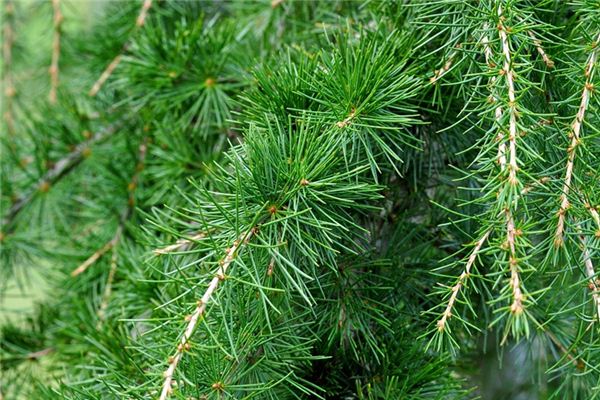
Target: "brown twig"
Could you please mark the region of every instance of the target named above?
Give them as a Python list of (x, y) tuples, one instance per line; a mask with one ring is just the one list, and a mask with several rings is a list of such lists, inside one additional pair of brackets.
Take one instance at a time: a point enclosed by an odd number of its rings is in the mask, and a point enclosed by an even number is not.
[(594, 234), (595, 238), (600, 238), (600, 215), (597, 209), (586, 202), (585, 207), (588, 211), (593, 219), (596, 226), (596, 230)]
[(554, 61), (552, 61), (543, 48), (540, 40), (536, 38), (535, 34), (531, 31), (528, 31), (528, 35), (532, 38), (534, 45), (542, 58), (544, 62), (549, 69), (554, 67)]
[[(560, 201), (560, 207), (558, 213), (558, 220), (554, 243), (556, 247), (561, 247), (564, 241), (563, 237), (565, 226), (565, 218), (567, 210), (570, 205), (568, 198), (572, 179), (576, 149), (580, 142), (580, 133), (588, 105), (594, 88), (592, 82), (593, 74), (597, 56), (598, 47), (596, 44), (588, 57), (584, 73), (586, 80), (582, 91), (581, 100), (576, 116), (572, 124), (569, 134), (571, 141), (567, 150), (568, 154), (565, 176)], [(600, 43), (600, 35), (599, 33), (596, 43)]]
[(143, 169), (147, 151), (147, 138), (144, 138), (139, 146), (138, 161), (135, 168), (135, 171), (129, 184), (128, 185), (129, 196), (127, 205), (121, 215), (119, 224), (112, 239), (94, 253), (80, 265), (70, 273), (74, 277), (82, 273), (93, 264), (108, 251), (115, 248), (121, 239), (125, 224), (132, 212), (135, 202), (134, 192), (138, 184), (139, 176), (140, 173)]
[[(449, 70), (453, 64), (454, 60), (458, 54), (458, 50), (455, 50), (451, 52), (443, 66), (439, 69), (434, 71), (434, 75), (430, 79), (430, 84), (435, 85), (439, 79), (441, 79)], [(461, 45), (457, 44), (455, 49), (460, 49)]]
[(489, 229), (476, 243), (468, 259), (464, 270), (458, 279), (457, 283), (452, 288), (452, 293), (445, 310), (443, 313), (441, 318), (437, 322), (437, 327), (439, 331), (444, 331), (447, 321), (452, 315), (452, 310), (460, 289), (464, 286), (465, 282), (470, 276), (471, 268), (475, 261), (484, 243), (487, 239), (491, 232)]
[(144, 0), (144, 2), (141, 9), (139, 14), (136, 20), (136, 27), (139, 27), (138, 28), (143, 26), (145, 22), (147, 14), (149, 10), (152, 5), (152, 0)]
[[(124, 45), (120, 53), (111, 61), (107, 67), (102, 73), (98, 79), (94, 84), (90, 90), (88, 94), (92, 97), (96, 95), (100, 90), (106, 81), (112, 74), (121, 61), (123, 53), (128, 49), (129, 45), (129, 38)], [(148, 12), (152, 5), (152, 0), (144, 0), (140, 11), (136, 19), (135, 29), (136, 31), (144, 25), (145, 23)]]
[(27, 359), (31, 360), (38, 359), (53, 352), (55, 350), (52, 348), (47, 348), (42, 350), (30, 353), (29, 352), (26, 356)]
[(95, 252), (87, 259), (74, 270), (70, 273), (74, 277), (84, 272), (87, 268), (95, 263), (99, 259), (108, 251), (115, 246), (116, 241), (120, 238), (120, 230), (121, 226), (120, 224), (114, 237), (99, 249)]
[(507, 241), (509, 246), (510, 254), (509, 262), (511, 275), (510, 280), (510, 284), (513, 295), (513, 302), (510, 309), (513, 314), (518, 315), (522, 314), (523, 308), (524, 296), (521, 287), (521, 282), (519, 274), (518, 261), (516, 253), (516, 249), (515, 238), (517, 234), (511, 212), (507, 209), (506, 213), (507, 223)]
[(344, 120), (336, 122), (336, 126), (341, 129), (345, 128), (346, 127), (351, 124), (356, 115), (356, 110), (353, 108), (349, 114)]
[(600, 322), (600, 294), (597, 277), (595, 271), (594, 267), (589, 250), (586, 243), (585, 237), (582, 235), (580, 235), (580, 239), (582, 248), (582, 253), (583, 260), (585, 267), (586, 276), (589, 280), (589, 288), (592, 293), (592, 297), (596, 310), (596, 314), (598, 318), (598, 322)]
[(48, 191), (51, 185), (55, 183), (70, 172), (90, 154), (90, 147), (105, 140), (114, 134), (118, 129), (123, 121), (121, 121), (107, 127), (94, 134), (90, 139), (77, 145), (74, 150), (58, 161), (37, 181), (29, 188), (25, 195), (21, 196), (9, 209), (7, 213), (2, 219), (2, 228), (5, 233), (16, 217), (29, 202), (31, 202), (37, 193)]
[(208, 287), (201, 299), (197, 301), (197, 306), (192, 314), (185, 318), (188, 323), (175, 353), (168, 361), (169, 365), (167, 369), (164, 373), (164, 382), (159, 400), (166, 400), (172, 392), (171, 384), (176, 368), (183, 355), (183, 351), (190, 349), (190, 340), (200, 319), (206, 310), (207, 305), (220, 282), (224, 280), (227, 270), (234, 260), (241, 247), (248, 242), (255, 233), (255, 228), (253, 228), (239, 236), (232, 246), (228, 250), (225, 257), (221, 262), (216, 274), (210, 282)]
[(63, 16), (60, 9), (60, 0), (52, 0), (52, 4), (54, 12), (53, 23), (54, 21), (54, 31), (52, 49), (52, 56), (51, 65), (49, 69), (50, 79), (51, 83), (49, 95), (49, 101), (51, 104), (55, 104), (57, 99), (57, 91), (59, 83), (59, 67), (60, 49), (61, 27), (63, 20)]
[(207, 235), (203, 232), (192, 235), (188, 238), (176, 240), (178, 241), (174, 244), (170, 245), (157, 249), (153, 250), (153, 253), (157, 255), (162, 255), (174, 252), (186, 250), (191, 244), (202, 239)]

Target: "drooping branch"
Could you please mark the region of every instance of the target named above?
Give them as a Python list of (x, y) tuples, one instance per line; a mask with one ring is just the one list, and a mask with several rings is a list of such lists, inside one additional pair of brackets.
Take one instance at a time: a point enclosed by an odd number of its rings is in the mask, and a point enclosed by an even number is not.
[[(509, 154), (508, 165), (509, 172), (508, 183), (514, 186), (518, 185), (517, 170), (518, 172), (516, 139), (517, 133), (517, 110), (514, 80), (514, 71), (512, 67), (512, 61), (510, 45), (506, 28), (504, 25), (505, 16), (504, 18), (501, 4), (496, 11), (500, 21), (498, 28), (502, 50), (502, 53), (504, 58), (502, 72), (506, 80), (507, 85), (509, 122), (508, 153)], [(520, 315), (523, 311), (523, 305), (524, 297), (521, 285), (516, 247), (516, 237), (518, 233), (516, 229), (511, 207), (510, 205), (505, 208), (507, 244), (509, 251), (509, 262), (510, 278), (509, 282), (512, 292), (513, 301), (510, 309), (513, 314)]]
[(452, 288), (452, 292), (445, 310), (443, 313), (441, 318), (437, 322), (437, 327), (439, 331), (443, 331), (449, 318), (452, 316), (452, 310), (458, 296), (459, 291), (464, 285), (466, 281), (470, 276), (471, 269), (484, 243), (487, 239), (491, 232), (489, 229), (476, 243), (468, 259), (464, 270), (458, 279), (457, 283)]
[(139, 181), (139, 174), (143, 169), (147, 151), (147, 138), (144, 138), (139, 147), (137, 163), (135, 167), (135, 171), (128, 185), (128, 190), (129, 192), (127, 204), (121, 215), (118, 226), (112, 239), (94, 253), (80, 265), (70, 273), (74, 277), (84, 272), (107, 252), (112, 249), (114, 250), (121, 239), (124, 228), (127, 221), (132, 212), (135, 205), (135, 200), (134, 193)]
[[(564, 242), (563, 238), (565, 226), (565, 218), (567, 210), (570, 205), (568, 198), (572, 180), (576, 149), (580, 142), (580, 135), (582, 126), (593, 89), (592, 78), (597, 59), (598, 46), (595, 46), (588, 57), (585, 69), (585, 83), (582, 91), (580, 104), (575, 118), (572, 123), (569, 135), (571, 141), (567, 150), (568, 154), (565, 174), (560, 201), (560, 207), (558, 213), (558, 220), (554, 243), (556, 247), (560, 247)], [(597, 38), (596, 43), (600, 43), (600, 33)]]
[(192, 314), (185, 318), (188, 323), (175, 353), (168, 361), (169, 365), (167, 369), (164, 373), (164, 382), (159, 400), (166, 400), (171, 393), (172, 389), (171, 385), (176, 368), (183, 355), (184, 351), (190, 348), (190, 340), (200, 319), (203, 315), (206, 309), (207, 305), (220, 282), (224, 280), (226, 272), (235, 259), (242, 246), (248, 242), (257, 231), (253, 228), (239, 236), (232, 246), (228, 250), (225, 257), (221, 262), (216, 274), (210, 282), (208, 287), (201, 299), (197, 303), (196, 307)]
[(89, 149), (94, 145), (102, 142), (110, 137), (117, 132), (123, 121), (120, 121), (99, 131), (88, 140), (77, 145), (74, 150), (58, 161), (37, 181), (28, 188), (25, 194), (18, 199), (9, 209), (5, 216), (2, 219), (2, 231), (6, 233), (9, 229), (16, 216), (22, 211), (24, 207), (32, 201), (38, 192), (49, 190), (50, 186), (58, 181), (69, 173), (89, 155)]
[(60, 0), (52, 0), (52, 4), (54, 13), (53, 22), (54, 26), (54, 30), (52, 48), (52, 52), (51, 65), (49, 69), (50, 79), (50, 83), (49, 102), (52, 104), (56, 103), (57, 97), (57, 91), (59, 83), (59, 65), (60, 51), (61, 29), (63, 18), (60, 7)]
[[(106, 81), (112, 74), (121, 61), (123, 53), (128, 49), (129, 45), (129, 40), (124, 44), (120, 53), (111, 61), (107, 67), (102, 73), (98, 79), (93, 85), (88, 94), (92, 97), (96, 95), (100, 90)], [(136, 19), (135, 30), (137, 30), (142, 27), (145, 23), (148, 12), (152, 5), (153, 0), (144, 0), (140, 11)]]

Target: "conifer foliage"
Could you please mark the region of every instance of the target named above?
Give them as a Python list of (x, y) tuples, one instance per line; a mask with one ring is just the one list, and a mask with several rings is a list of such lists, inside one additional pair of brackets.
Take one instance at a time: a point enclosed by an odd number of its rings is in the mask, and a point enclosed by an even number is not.
[[(600, 4), (597, 0), (381, 1), (145, 1), (109, 2), (87, 24), (67, 0), (30, 3), (6, 0), (3, 4), (3, 114), (1, 180), (1, 399), (427, 399), (476, 398), (479, 394), (472, 367), (482, 340), (504, 349), (527, 342), (538, 374), (529, 378), (547, 398), (589, 399), (600, 394), (600, 281), (596, 275), (600, 258), (600, 111), (596, 92), (600, 79)], [(15, 293), (41, 285), (38, 302), (25, 312), (13, 313)], [(43, 29), (30, 29), (34, 20), (46, 21)]]

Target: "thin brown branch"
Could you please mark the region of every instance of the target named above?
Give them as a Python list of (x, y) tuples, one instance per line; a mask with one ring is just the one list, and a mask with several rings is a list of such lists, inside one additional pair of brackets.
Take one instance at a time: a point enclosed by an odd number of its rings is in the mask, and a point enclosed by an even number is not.
[(253, 228), (239, 236), (232, 246), (228, 250), (225, 257), (221, 262), (216, 274), (210, 282), (206, 291), (200, 300), (198, 300), (197, 305), (192, 314), (186, 317), (188, 323), (175, 353), (168, 361), (169, 365), (167, 369), (164, 373), (164, 382), (159, 400), (166, 400), (170, 395), (172, 390), (171, 385), (176, 368), (183, 355), (183, 351), (190, 349), (190, 340), (200, 319), (206, 310), (207, 305), (220, 282), (224, 280), (227, 270), (235, 259), (242, 246), (247, 243), (255, 233), (255, 228)]
[(27, 359), (32, 360), (38, 359), (47, 355), (53, 352), (55, 350), (52, 348), (47, 348), (42, 350), (30, 353), (29, 352), (26, 356)]
[(138, 28), (143, 26), (145, 22), (147, 14), (149, 10), (152, 5), (152, 0), (144, 0), (144, 2), (141, 9), (139, 14), (136, 20), (136, 27), (139, 27)]
[[(450, 53), (443, 66), (439, 69), (434, 71), (434, 75), (430, 79), (431, 85), (435, 85), (439, 79), (440, 79), (449, 71), (453, 64), (455, 59), (458, 54), (458, 50), (455, 50)], [(460, 49), (461, 45), (459, 43), (456, 47), (456, 49)]]
[(550, 177), (543, 177), (535, 181), (524, 186), (522, 190), (521, 191), (521, 195), (526, 195), (529, 193), (538, 186), (544, 185), (545, 184), (550, 181)]
[(599, 215), (598, 209), (592, 206), (588, 203), (586, 201), (585, 206), (586, 210), (587, 209), (591, 216), (594, 221), (596, 228), (594, 235), (596, 238), (600, 238), (600, 213)]
[(50, 79), (51, 82), (49, 96), (49, 100), (51, 104), (55, 104), (57, 99), (57, 91), (59, 83), (59, 65), (60, 51), (61, 27), (63, 20), (63, 16), (60, 9), (60, 0), (52, 0), (52, 4), (54, 13), (53, 21), (54, 25), (54, 29), (52, 49), (52, 54), (51, 65), (49, 69)]
[(542, 58), (547, 67), (550, 69), (554, 67), (554, 63), (547, 54), (544, 50), (542, 46), (541, 41), (536, 37), (532, 30), (528, 31), (528, 35), (531, 37), (535, 47)]
[(443, 331), (449, 318), (452, 316), (452, 310), (458, 296), (459, 291), (464, 285), (466, 281), (470, 276), (471, 269), (484, 243), (487, 239), (491, 232), (489, 229), (476, 243), (468, 259), (464, 270), (458, 279), (457, 283), (452, 288), (452, 292), (446, 308), (441, 317), (437, 322), (437, 327), (439, 331)]
[(14, 85), (12, 70), (12, 53), (14, 41), (13, 14), (14, 16), (14, 5), (11, 0), (7, 0), (5, 4), (4, 14), (3, 39), (3, 69), (4, 91), (4, 112), (3, 116), (6, 123), (8, 133), (13, 135), (15, 131), (14, 128), (13, 99), (16, 93)]
[(353, 108), (350, 113), (344, 120), (340, 121), (337, 122), (336, 125), (338, 128), (342, 129), (346, 127), (351, 124), (356, 115), (356, 110)]
[[(121, 61), (123, 53), (126, 51), (129, 46), (129, 38), (124, 45), (121, 51), (109, 64), (98, 79), (93, 85), (88, 94), (92, 97), (96, 95), (99, 92), (106, 81), (112, 74)], [(148, 12), (152, 5), (153, 0), (144, 0), (142, 6), (138, 15), (136, 19), (135, 29), (136, 31), (144, 25), (147, 17)]]
[(5, 234), (9, 229), (15, 218), (23, 209), (27, 205), (34, 199), (37, 193), (49, 191), (51, 185), (55, 183), (65, 176), (86, 158), (90, 153), (91, 146), (102, 142), (116, 133), (123, 121), (120, 121), (101, 130), (95, 134), (88, 140), (77, 145), (74, 150), (58, 161), (37, 181), (29, 187), (26, 193), (22, 196), (11, 206), (6, 214), (2, 219), (2, 230)]
[(153, 250), (154, 254), (158, 255), (162, 255), (179, 251), (185, 251), (191, 244), (204, 238), (207, 235), (203, 232), (201, 232), (189, 237), (190, 238), (180, 239), (174, 244)]
[(598, 318), (598, 322), (600, 322), (600, 291), (598, 278), (597, 278), (594, 267), (589, 250), (584, 236), (580, 234), (580, 239), (582, 246), (582, 255), (585, 267), (586, 276), (589, 280), (589, 288), (592, 294), (592, 298), (596, 309), (596, 314)]
[[(112, 239), (95, 252), (87, 259), (75, 269), (71, 272), (71, 276), (75, 277), (76, 276), (84, 272), (87, 268), (95, 263), (99, 259), (115, 245), (115, 238), (117, 241), (119, 236), (115, 235)], [(118, 228), (116, 232), (121, 232)]]
[(510, 254), (509, 262), (510, 268), (510, 284), (513, 296), (513, 302), (510, 309), (513, 314), (518, 315), (522, 314), (523, 308), (524, 296), (521, 287), (521, 282), (519, 272), (517, 255), (516, 254), (516, 240), (517, 232), (515, 228), (514, 220), (509, 209), (506, 212), (507, 224), (507, 241), (509, 246)]
[[(569, 134), (571, 141), (567, 150), (568, 154), (564, 182), (560, 199), (560, 207), (558, 213), (558, 219), (554, 242), (556, 247), (560, 247), (564, 242), (565, 217), (570, 204), (568, 197), (572, 180), (576, 149), (580, 142), (580, 133), (593, 89), (592, 79), (595, 65), (597, 60), (597, 54), (599, 46), (595, 46), (588, 57), (585, 69), (585, 83), (583, 87), (580, 104), (574, 122), (573, 120)], [(600, 43), (600, 35), (599, 33), (596, 43)]]
[(122, 58), (122, 54), (118, 54), (111, 62), (107, 67), (102, 73), (98, 80), (93, 85), (89, 92), (89, 96), (95, 96), (103, 86), (107, 79), (111, 76), (113, 72), (119, 64)]

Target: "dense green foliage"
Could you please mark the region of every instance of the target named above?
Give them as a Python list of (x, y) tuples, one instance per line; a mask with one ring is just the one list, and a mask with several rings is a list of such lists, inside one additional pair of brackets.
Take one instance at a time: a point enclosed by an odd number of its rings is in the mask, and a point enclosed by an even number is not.
[[(3, 113), (0, 214), (0, 296), (6, 305), (17, 288), (46, 283), (41, 301), (24, 315), (5, 314), (1, 322), (1, 393), (5, 399), (223, 399), (433, 399), (474, 398), (481, 394), (472, 379), (481, 342), (503, 350), (526, 342), (535, 373), (530, 378), (544, 398), (591, 399), (600, 394), (600, 285), (595, 268), (600, 256), (600, 110), (595, 88), (600, 84), (600, 1), (555, 1), (180, 1), (108, 2), (90, 23), (75, 22), (69, 1), (47, 3), (4, 2)], [(46, 55), (36, 43), (35, 34), (53, 38)], [(48, 21), (46, 32), (29, 28), (36, 19)]]

